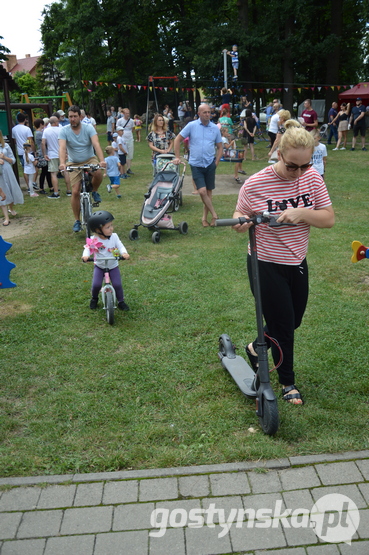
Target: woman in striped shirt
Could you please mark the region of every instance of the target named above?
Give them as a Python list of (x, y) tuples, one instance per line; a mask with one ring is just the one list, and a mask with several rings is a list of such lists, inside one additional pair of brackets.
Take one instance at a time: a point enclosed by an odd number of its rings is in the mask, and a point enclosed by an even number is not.
[[(285, 226), (271, 228), (266, 224), (261, 224), (256, 227), (256, 234), (263, 313), (266, 325), (265, 330), (268, 347), (272, 348), (273, 359), (277, 366), (283, 353), (283, 359), (278, 368), (279, 380), (282, 386), (282, 398), (293, 404), (303, 405), (303, 399), (295, 383), (295, 376), (293, 368), (294, 331), (301, 323), (308, 299), (308, 269), (306, 259), (310, 227), (329, 228), (334, 225), (334, 214), (329, 195), (322, 177), (312, 166), (311, 159), (314, 148), (314, 138), (294, 120), (290, 120), (285, 123), (286, 131), (279, 142), (278, 162), (251, 176), (241, 187), (234, 217), (249, 216), (267, 211), (272, 215), (278, 216), (278, 222), (295, 224), (295, 227)], [(254, 370), (257, 370), (256, 340), (245, 348)], [(237, 232), (246, 232), (252, 223), (233, 226)], [(249, 252), (247, 264), (251, 288), (252, 284)], [(277, 343), (271, 342), (269, 338), (273, 338)]]

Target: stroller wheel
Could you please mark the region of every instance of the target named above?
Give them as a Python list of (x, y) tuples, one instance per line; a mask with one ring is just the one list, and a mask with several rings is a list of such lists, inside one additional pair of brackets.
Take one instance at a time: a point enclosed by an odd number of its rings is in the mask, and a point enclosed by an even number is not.
[(138, 233), (137, 229), (131, 229), (129, 235), (129, 239), (133, 241), (138, 239)]
[(160, 233), (159, 231), (155, 231), (152, 235), (152, 242), (155, 244), (160, 242)]
[(183, 200), (182, 189), (179, 193), (179, 205), (182, 206), (183, 204)]
[(179, 229), (180, 233), (184, 235), (188, 233), (188, 226), (187, 222), (181, 222), (179, 225)]
[(179, 210), (180, 203), (179, 196), (176, 196), (173, 201), (173, 209), (175, 212)]

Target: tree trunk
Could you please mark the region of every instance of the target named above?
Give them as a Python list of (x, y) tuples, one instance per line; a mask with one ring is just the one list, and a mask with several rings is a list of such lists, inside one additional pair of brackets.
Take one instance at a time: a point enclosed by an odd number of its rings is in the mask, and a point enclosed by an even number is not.
[(284, 88), (282, 92), (282, 99), (283, 107), (291, 112), (291, 116), (293, 113), (293, 89), (292, 84), (294, 80), (294, 74), (292, 62), (292, 58), (290, 42), (290, 38), (293, 34), (294, 30), (294, 18), (291, 16), (286, 19), (285, 24), (285, 39), (287, 44), (286, 48), (284, 52), (283, 61), (283, 78)]
[[(341, 51), (340, 44), (342, 32), (342, 22), (343, 0), (331, 0), (331, 21), (330, 26), (332, 34), (336, 35), (337, 39), (334, 48), (327, 57), (327, 66), (326, 81), (327, 85), (339, 83), (339, 77), (340, 55)], [(326, 91), (325, 121), (328, 121), (328, 112), (331, 107), (333, 101), (337, 101), (337, 94), (329, 85)]]

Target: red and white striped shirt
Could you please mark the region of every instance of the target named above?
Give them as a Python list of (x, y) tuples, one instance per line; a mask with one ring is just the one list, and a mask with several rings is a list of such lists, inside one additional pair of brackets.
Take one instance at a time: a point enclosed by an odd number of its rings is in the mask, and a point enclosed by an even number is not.
[[(244, 215), (249, 216), (267, 211), (272, 215), (278, 216), (284, 209), (302, 207), (314, 210), (325, 208), (332, 204), (325, 184), (322, 178), (315, 169), (311, 168), (294, 181), (281, 178), (276, 172), (273, 166), (269, 166), (247, 179), (240, 190), (236, 210)], [(267, 262), (290, 265), (299, 265), (306, 256), (308, 244), (310, 225), (303, 223), (298, 223), (296, 227), (292, 226), (270, 227), (266, 224), (260, 224), (256, 226), (256, 234), (258, 259)]]

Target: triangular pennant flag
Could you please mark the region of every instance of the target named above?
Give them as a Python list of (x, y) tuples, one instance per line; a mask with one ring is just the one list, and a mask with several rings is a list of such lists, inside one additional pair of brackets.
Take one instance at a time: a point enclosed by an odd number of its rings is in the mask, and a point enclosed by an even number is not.
[(288, 88), (283, 89), (287, 92), (288, 92)]
[(300, 88), (299, 88), (297, 89), (300, 94), (302, 89)]
[(332, 86), (331, 87), (332, 91), (334, 91), (334, 88), (336, 87)]
[(321, 88), (322, 87), (318, 87), (318, 91), (320, 92)]

